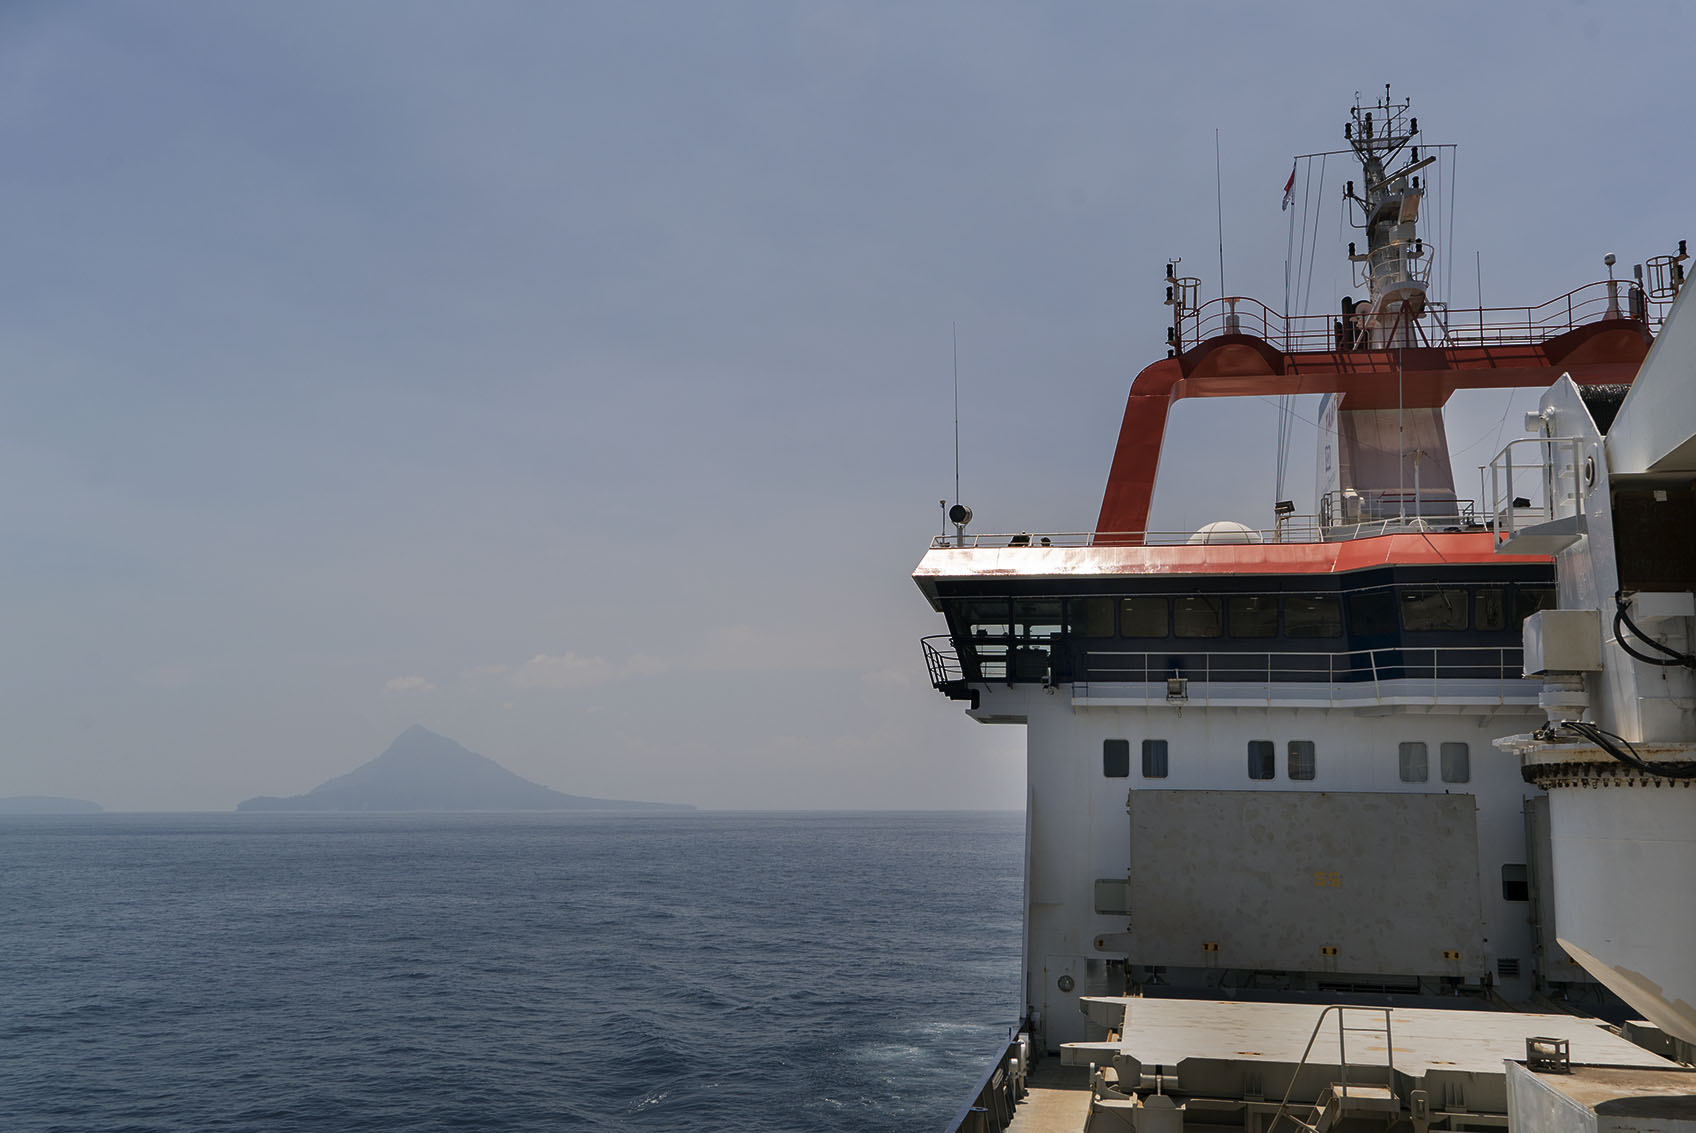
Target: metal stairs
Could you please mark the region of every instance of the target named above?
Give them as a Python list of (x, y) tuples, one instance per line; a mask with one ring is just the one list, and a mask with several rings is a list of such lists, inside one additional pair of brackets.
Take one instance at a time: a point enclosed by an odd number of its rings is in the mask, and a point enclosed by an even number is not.
[[(1328, 1133), (1347, 1119), (1378, 1117), (1386, 1126), (1402, 1113), (1402, 1101), (1395, 1092), (1394, 1048), (1390, 1009), (1332, 1005), (1323, 1010), (1279, 1106), (1266, 1127), (1266, 1133), (1276, 1133), (1279, 1122), (1286, 1119), (1310, 1133)], [(1291, 1100), (1299, 1080), (1326, 1023), (1326, 1018), (1336, 1012), (1338, 1049), (1337, 1080), (1326, 1086), (1312, 1103)], [(1348, 1046), (1350, 1034), (1368, 1034), (1383, 1038), (1386, 1062), (1350, 1062)], [(1350, 1025), (1351, 1013), (1375, 1017), (1371, 1025)], [(1303, 1120), (1294, 1110), (1312, 1110), (1311, 1120)], [(1381, 1076), (1382, 1082), (1361, 1080)]]

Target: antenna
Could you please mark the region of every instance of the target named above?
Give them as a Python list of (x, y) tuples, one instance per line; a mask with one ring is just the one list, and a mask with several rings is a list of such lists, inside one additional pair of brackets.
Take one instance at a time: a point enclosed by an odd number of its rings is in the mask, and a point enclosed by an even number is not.
[(957, 505), (960, 500), (960, 450), (959, 427), (959, 391), (958, 366), (957, 321), (951, 324), (953, 347), (954, 418), (954, 471), (955, 487), (954, 498)]
[(951, 324), (953, 343), (953, 352), (955, 431), (955, 503), (947, 512), (947, 520), (956, 526), (956, 547), (962, 547), (964, 543), (964, 530), (973, 517), (971, 509), (959, 502), (960, 485), (959, 464), (959, 393), (958, 370), (957, 322)]
[(1219, 243), (1219, 264), (1221, 297), (1227, 295), (1225, 280), (1223, 249), (1222, 216), (1222, 180), (1220, 160), (1220, 132), (1216, 126), (1216, 209)]

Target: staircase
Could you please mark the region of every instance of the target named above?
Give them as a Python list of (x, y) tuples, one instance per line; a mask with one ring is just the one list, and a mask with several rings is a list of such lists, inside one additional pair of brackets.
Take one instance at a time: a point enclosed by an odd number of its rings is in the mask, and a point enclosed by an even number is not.
[[(1266, 1133), (1277, 1133), (1279, 1122), (1285, 1119), (1311, 1133), (1327, 1133), (1348, 1119), (1377, 1117), (1387, 1125), (1402, 1111), (1402, 1102), (1395, 1092), (1394, 1051), (1390, 1009), (1334, 1006), (1324, 1008), (1277, 1111), (1266, 1126)], [(1329, 1084), (1313, 1103), (1292, 1102), (1291, 1096), (1331, 1014), (1335, 1013), (1338, 1045), (1337, 1080)], [(1349, 1062), (1349, 1035), (1371, 1035), (1383, 1039), (1386, 1062)], [(1364, 1016), (1371, 1019), (1370, 1025), (1350, 1025)], [(1305, 1121), (1296, 1110), (1311, 1110), (1311, 1118)]]

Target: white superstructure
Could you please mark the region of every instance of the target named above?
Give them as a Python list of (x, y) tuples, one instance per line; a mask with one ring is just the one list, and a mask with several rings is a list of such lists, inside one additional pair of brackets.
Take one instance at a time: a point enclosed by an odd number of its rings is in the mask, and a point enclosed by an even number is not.
[(1547, 392), (1533, 421), (1533, 451), (1546, 455), (1536, 471), (1555, 488), (1551, 512), (1504, 539), (1505, 550), (1524, 542), (1556, 543), (1559, 608), (1542, 612), (1525, 626), (1531, 661), (1557, 694), (1547, 697), (1547, 726), (1501, 742), (1524, 760), (1526, 777), (1549, 790), (1556, 934), (1563, 948), (1592, 974), (1666, 1032), (1696, 1044), (1696, 616), (1696, 312), (1686, 295), (1675, 306), (1630, 392), (1593, 410), (1583, 390), (1564, 378)]
[[(1317, 1133), (1330, 1124), (1410, 1121), (1416, 1130), (1500, 1127), (1517, 1097), (1545, 1105), (1527, 1074), (1443, 1070), (1442, 1036), (1466, 1033), (1466, 1009), (1498, 1012), (1484, 1061), (1498, 1064), (1544, 1015), (1500, 1014), (1509, 1008), (1601, 1007), (1611, 988), (1661, 1029), (1657, 1042), (1696, 1041), (1696, 794), (1681, 769), (1696, 768), (1696, 550), (1696, 316), (1680, 313), (1648, 354), (1682, 280), (1682, 254), (1653, 258), (1626, 283), (1610, 277), (1529, 309), (1436, 312), (1424, 293), (1431, 257), (1419, 236), (1419, 123), (1387, 93), (1375, 107), (1356, 106), (1346, 135), (1364, 170), (1356, 202), (1368, 249), (1351, 253), (1368, 299), (1343, 301), (1341, 318), (1282, 315), (1241, 296), (1196, 305), (1197, 281), (1167, 268), (1170, 349), (1133, 382), (1096, 530), (1085, 534), (968, 535), (969, 510), (955, 504), (956, 534), (935, 539), (913, 576), (948, 626), (923, 646), (934, 685), (983, 723), (1024, 725), (1028, 741), (1024, 992), (1031, 1045), (1092, 1067), (1092, 1126), (1176, 1131), (1186, 1124), (1258, 1132), (1288, 1118)], [(1145, 530), (1167, 412), (1180, 397), (1278, 395), (1325, 392), (1317, 515), (1282, 506), (1269, 530), (1222, 522), (1168, 536)], [(1371, 1086), (1349, 1086), (1350, 1057), (1266, 1061), (1253, 1032), (1289, 1004), (1379, 1002), (1385, 1053), (1395, 1012), (1430, 1010), (1431, 1088), (1386, 1062)], [(1441, 412), (1457, 388), (1549, 387), (1535, 437), (1499, 459), (1491, 502), (1457, 498)], [(1156, 1016), (1133, 1005), (1172, 998), (1265, 1008), (1234, 1014), (1235, 1078), (1135, 1065)], [(1669, 1064), (1608, 1046), (1607, 1065), (1660, 1073)], [(1537, 1041), (1591, 1048), (1592, 1021)], [(1168, 1032), (1184, 1006), (1157, 1012), (1172, 1059), (1187, 1057)], [(991, 1098), (1025, 1073), (1022, 1044), (1009, 1067)], [(1468, 1109), (1468, 1088), (1492, 1100), (1484, 1113)], [(1302, 1030), (1279, 1014), (1280, 1043)]]

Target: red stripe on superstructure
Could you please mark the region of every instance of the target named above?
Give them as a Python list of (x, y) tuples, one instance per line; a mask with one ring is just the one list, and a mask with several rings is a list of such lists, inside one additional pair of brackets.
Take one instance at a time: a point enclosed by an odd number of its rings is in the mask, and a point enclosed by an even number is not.
[(1137, 543), (1138, 537), (1119, 533), (1145, 531), (1170, 405), (1184, 398), (1343, 393), (1345, 409), (1440, 408), (1457, 389), (1547, 387), (1567, 372), (1580, 385), (1630, 383), (1651, 343), (1643, 324), (1627, 319), (1607, 319), (1583, 326), (1542, 342), (1462, 347), (1426, 347), (1389, 350), (1285, 353), (1258, 337), (1240, 334), (1211, 337), (1180, 356), (1152, 363), (1138, 375), (1131, 388), (1096, 528), (1098, 544)]
[(1549, 556), (1496, 554), (1494, 536), (1488, 532), (1467, 533), (1402, 533), (1331, 543), (1271, 544), (1222, 544), (1115, 547), (1111, 573), (1167, 575), (1334, 574), (1385, 566), (1408, 566), (1474, 564), (1547, 564)]

